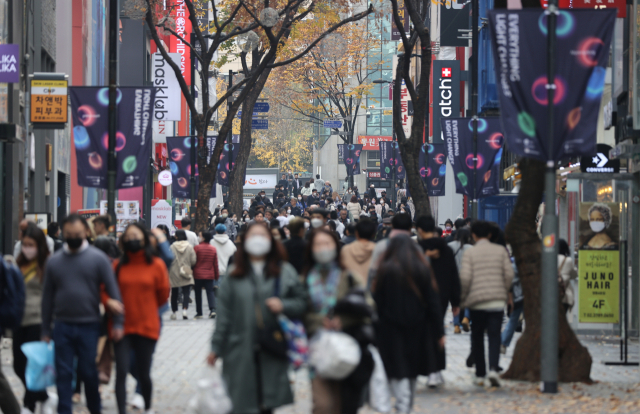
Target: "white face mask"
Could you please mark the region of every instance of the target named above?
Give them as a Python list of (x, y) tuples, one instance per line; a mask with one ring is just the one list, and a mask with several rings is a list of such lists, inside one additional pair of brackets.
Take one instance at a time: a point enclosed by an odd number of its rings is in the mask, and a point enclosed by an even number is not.
[(302, 197), (298, 197), (298, 200), (302, 200)]
[(291, 209), (288, 209), (287, 212), (289, 214), (291, 214)]
[(25, 258), (30, 261), (36, 258), (38, 252), (36, 247), (29, 247), (23, 246), (21, 250)]
[(304, 225), (305, 229), (308, 229), (310, 227), (310, 223), (306, 221), (305, 221)]
[(602, 232), (605, 228), (605, 223), (600, 221), (589, 221), (590, 227), (593, 232), (598, 233)]
[(250, 255), (255, 256), (263, 256), (267, 254), (271, 249), (271, 240), (263, 236), (253, 236), (246, 240), (244, 245), (245, 249)]
[(320, 228), (324, 224), (323, 220), (318, 218), (315, 218), (311, 220), (311, 226), (314, 228)]
[(314, 260), (320, 264), (327, 264), (332, 262), (336, 257), (336, 250), (334, 249), (324, 249), (326, 250), (313, 251), (313, 254)]
[(247, 216), (245, 219), (245, 222), (249, 222), (250, 220), (249, 216), (248, 218)]
[(225, 218), (225, 220), (228, 216), (228, 214), (223, 214), (222, 213), (221, 218)]
[(446, 230), (451, 230), (451, 226), (446, 226), (446, 228), (445, 226)]

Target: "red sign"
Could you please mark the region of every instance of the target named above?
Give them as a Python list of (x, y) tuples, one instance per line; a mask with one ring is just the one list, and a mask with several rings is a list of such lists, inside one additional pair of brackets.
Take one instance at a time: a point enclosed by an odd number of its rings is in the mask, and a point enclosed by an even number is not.
[[(188, 42), (189, 42), (192, 31), (191, 21), (189, 19), (189, 14), (185, 0), (172, 0), (171, 17), (174, 18), (176, 26), (176, 33)], [(187, 85), (191, 85), (191, 52), (189, 46), (185, 45), (182, 41), (174, 36), (171, 36), (169, 47), (171, 53), (179, 53), (181, 57), (180, 67), (182, 76), (183, 76)]]
[[(558, 5), (560, 9), (583, 8), (592, 8), (597, 9), (614, 8), (618, 9), (617, 17), (622, 18), (626, 17), (626, 0), (560, 0)], [(542, 7), (546, 9), (548, 6), (548, 0), (540, 0)]]
[(451, 68), (442, 68), (442, 77), (445, 78), (451, 78), (452, 73)]
[(392, 141), (392, 136), (358, 136), (358, 140), (357, 143), (363, 145), (362, 150), (368, 150), (379, 151), (379, 141)]
[(381, 173), (379, 172), (368, 172), (368, 178), (379, 178), (381, 177)]

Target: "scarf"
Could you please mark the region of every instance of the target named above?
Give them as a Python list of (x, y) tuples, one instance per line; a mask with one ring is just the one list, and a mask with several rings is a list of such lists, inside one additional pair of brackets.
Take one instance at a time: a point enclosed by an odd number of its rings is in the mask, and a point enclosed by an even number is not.
[(314, 311), (325, 317), (333, 307), (334, 308), (336, 304), (337, 289), (340, 278), (341, 270), (335, 263), (330, 266), (328, 275), (324, 281), (320, 271), (321, 267), (316, 265), (309, 273), (307, 278), (309, 293)]

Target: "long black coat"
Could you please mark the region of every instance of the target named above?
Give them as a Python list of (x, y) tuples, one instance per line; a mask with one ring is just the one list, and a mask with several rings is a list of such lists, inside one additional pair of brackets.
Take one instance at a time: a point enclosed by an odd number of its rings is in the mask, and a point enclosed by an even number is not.
[(306, 247), (307, 242), (301, 238), (296, 235), (292, 235), (290, 239), (283, 242), (284, 246), (287, 251), (289, 259), (289, 263), (294, 267), (299, 274), (301, 274), (304, 264), (305, 253)]
[(419, 375), (427, 375), (438, 370), (436, 359), (437, 342), (444, 334), (441, 309), (438, 296), (431, 286), (429, 279), (414, 279), (417, 288), (420, 293), (420, 297), (409, 286), (404, 279), (406, 275), (390, 274), (384, 274), (378, 279), (373, 296), (377, 306), (378, 318), (376, 325), (376, 336), (379, 350), (388, 377), (393, 379), (410, 378), (415, 378)]

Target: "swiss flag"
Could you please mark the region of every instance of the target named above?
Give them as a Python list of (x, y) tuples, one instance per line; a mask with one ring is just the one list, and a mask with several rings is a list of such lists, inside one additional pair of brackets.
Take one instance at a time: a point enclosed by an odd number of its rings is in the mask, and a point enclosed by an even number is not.
[(442, 77), (449, 78), (450, 78), (452, 73), (451, 68), (442, 68)]

